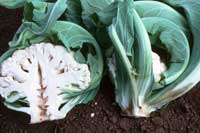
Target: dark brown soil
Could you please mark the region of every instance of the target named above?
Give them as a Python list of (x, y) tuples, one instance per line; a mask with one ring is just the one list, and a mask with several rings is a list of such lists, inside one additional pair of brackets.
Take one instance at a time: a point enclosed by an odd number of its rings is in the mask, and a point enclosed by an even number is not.
[[(153, 132), (157, 133), (172, 132), (178, 132), (182, 133), (191, 132), (197, 133), (200, 132), (200, 84), (198, 85), (191, 91), (181, 98), (171, 103), (167, 107), (160, 110), (155, 113), (154, 112), (150, 118), (132, 118), (122, 117), (120, 114), (120, 108), (116, 104), (114, 98), (114, 88), (110, 82), (108, 77), (105, 77), (103, 81), (99, 92), (95, 99), (91, 102), (86, 105), (79, 105), (69, 112), (65, 119), (57, 121), (51, 122), (45, 122), (41, 124), (31, 125), (28, 124), (29, 118), (28, 116), (22, 113), (17, 112), (6, 109), (1, 103), (0, 106), (0, 133), (66, 133), (80, 133), (78, 132), (86, 133), (95, 132), (99, 133), (114, 132), (118, 133), (123, 132)], [(22, 10), (9, 10), (0, 8), (0, 51), (1, 53), (6, 50), (8, 41), (10, 40), (20, 24), (22, 16)], [(91, 114), (94, 113), (94, 117), (92, 119)]]

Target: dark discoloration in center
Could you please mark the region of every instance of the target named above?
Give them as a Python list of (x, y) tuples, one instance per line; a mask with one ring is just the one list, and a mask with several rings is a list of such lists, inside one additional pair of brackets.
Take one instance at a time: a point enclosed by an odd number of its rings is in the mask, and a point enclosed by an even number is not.
[(40, 84), (40, 88), (38, 90), (40, 94), (38, 97), (40, 100), (40, 104), (38, 106), (40, 109), (41, 110), (40, 115), (41, 116), (40, 120), (48, 119), (50, 117), (47, 115), (47, 111), (48, 105), (46, 105), (48, 100), (48, 96), (46, 96), (45, 98), (44, 93), (47, 88), (48, 87), (43, 85), (43, 81), (42, 78), (43, 80), (42, 76), (43, 78), (41, 67), (39, 63), (38, 65), (38, 72)]

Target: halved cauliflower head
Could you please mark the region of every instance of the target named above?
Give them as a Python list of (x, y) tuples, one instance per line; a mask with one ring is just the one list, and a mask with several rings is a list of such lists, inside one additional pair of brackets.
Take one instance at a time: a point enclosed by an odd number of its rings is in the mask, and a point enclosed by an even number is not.
[(65, 89), (81, 91), (88, 88), (91, 80), (89, 68), (87, 64), (81, 64), (77, 62), (74, 58), (72, 54), (68, 53), (63, 46), (55, 45), (48, 43), (38, 43), (40, 44), (35, 44), (27, 48), (22, 50), (18, 50), (13, 53), (12, 57), (10, 57), (1, 64), (0, 73), (0, 92), (1, 96), (5, 98), (5, 100), (9, 98), (12, 93), (17, 92), (20, 96), (18, 97), (24, 98), (28, 103), (29, 107), (27, 107), (26, 111), (31, 117), (31, 123), (35, 123), (44, 121), (49, 120), (53, 120), (60, 119), (64, 118), (66, 114), (59, 110), (59, 109), (63, 103), (68, 102), (62, 98), (62, 94)]

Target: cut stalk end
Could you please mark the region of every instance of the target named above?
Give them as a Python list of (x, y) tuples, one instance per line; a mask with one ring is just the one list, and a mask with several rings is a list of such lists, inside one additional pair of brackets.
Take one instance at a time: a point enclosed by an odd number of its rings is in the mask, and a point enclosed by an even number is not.
[(122, 113), (123, 116), (136, 117), (136, 118), (143, 117), (150, 117), (151, 112), (155, 111), (155, 109), (147, 105), (140, 105), (142, 106), (137, 106), (132, 109), (128, 108), (127, 109), (123, 109), (123, 115)]

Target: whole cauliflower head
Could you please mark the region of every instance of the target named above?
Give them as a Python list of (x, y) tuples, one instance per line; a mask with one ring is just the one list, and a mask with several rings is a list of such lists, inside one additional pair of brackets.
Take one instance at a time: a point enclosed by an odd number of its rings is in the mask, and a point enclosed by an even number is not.
[(19, 96), (24, 99), (28, 103), (29, 107), (24, 108), (24, 112), (28, 113), (31, 117), (31, 123), (36, 123), (48, 120), (53, 120), (65, 118), (66, 114), (59, 110), (63, 104), (67, 102), (63, 97), (62, 94), (65, 89), (80, 91), (88, 88), (91, 80), (89, 68), (87, 64), (80, 64), (74, 59), (73, 54), (68, 52), (63, 46), (50, 44), (51, 43), (40, 43), (38, 44), (34, 44), (22, 50), (18, 50), (13, 53), (13, 55), (6, 60), (1, 64), (0, 71), (0, 93), (3, 98), (8, 99), (12, 93), (17, 92)]

